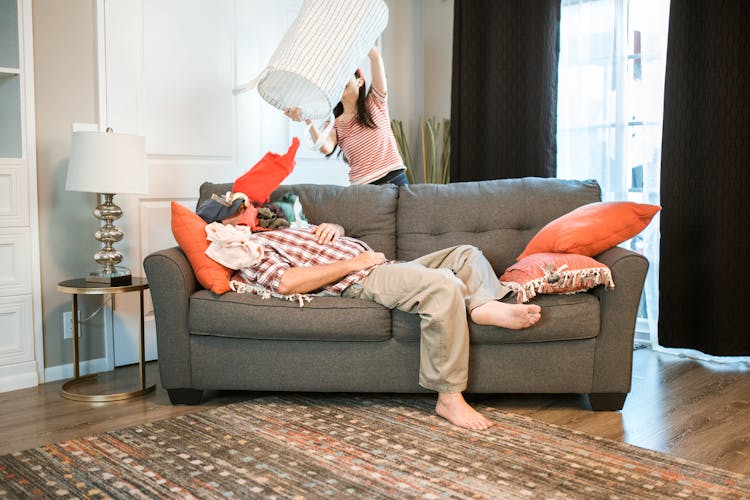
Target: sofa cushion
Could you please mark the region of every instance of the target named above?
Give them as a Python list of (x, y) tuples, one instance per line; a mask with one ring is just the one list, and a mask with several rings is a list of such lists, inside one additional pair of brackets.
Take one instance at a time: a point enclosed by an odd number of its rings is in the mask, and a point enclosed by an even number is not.
[(345, 341), (383, 341), (391, 338), (391, 311), (373, 302), (339, 297), (317, 296), (301, 308), (297, 302), (273, 298), (265, 299), (253, 294), (228, 293), (218, 297), (202, 289), (190, 297), (189, 330), (191, 334), (223, 337), (274, 340)]
[(499, 274), (512, 263), (533, 236), (550, 221), (584, 204), (599, 201), (600, 189), (596, 181), (572, 181), (538, 178), (522, 178), (445, 184), (414, 184), (400, 188), (398, 204), (398, 260), (410, 260), (443, 248), (460, 244), (469, 244), (480, 248)]
[[(514, 344), (595, 338), (600, 332), (600, 319), (599, 300), (591, 293), (580, 293), (573, 295), (549, 295), (536, 297), (534, 303), (542, 307), (542, 320), (531, 328), (520, 330), (512, 330), (477, 324), (470, 322), (471, 344)], [(393, 338), (406, 342), (419, 342), (419, 316), (399, 311), (394, 311), (393, 320)]]
[[(347, 235), (363, 240), (375, 250), (384, 253), (388, 259), (396, 259), (396, 214), (399, 190), (395, 185), (367, 185), (343, 186), (301, 184), (292, 186), (282, 185), (271, 194), (271, 202), (279, 199), (289, 192), (298, 195), (308, 221), (313, 224), (319, 224), (323, 222), (333, 222), (343, 226)], [(214, 193), (223, 194), (232, 189), (232, 183), (215, 184), (207, 182), (201, 185), (198, 205)]]
[(657, 205), (642, 204), (628, 201), (593, 202), (580, 207), (555, 219), (543, 227), (530, 241), (524, 251), (517, 259), (521, 260), (529, 255), (542, 252), (573, 253), (589, 256), (595, 256), (635, 236), (645, 228), (660, 209)]
[(230, 290), (229, 280), (233, 271), (215, 261), (204, 253), (210, 244), (205, 230), (206, 224), (202, 218), (192, 211), (172, 200), (171, 205), (171, 226), (174, 238), (189, 260), (196, 278), (201, 285), (217, 294), (222, 294)]
[(527, 256), (511, 266), (500, 276), (500, 280), (515, 292), (517, 303), (527, 302), (532, 299), (538, 294), (556, 294), (575, 293), (589, 289), (602, 284), (607, 288), (614, 288), (614, 283), (611, 276), (611, 270), (605, 265), (590, 257), (571, 253), (536, 253)]

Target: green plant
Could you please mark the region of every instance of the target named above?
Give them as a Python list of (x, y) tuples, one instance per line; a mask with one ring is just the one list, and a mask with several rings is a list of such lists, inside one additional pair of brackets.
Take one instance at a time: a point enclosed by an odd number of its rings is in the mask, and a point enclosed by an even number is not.
[(406, 174), (408, 182), (412, 184), (416, 182), (414, 175), (412, 158), (406, 135), (404, 131), (403, 123), (399, 120), (391, 120), (391, 126), (397, 145), (399, 152), (407, 167)]
[[(419, 118), (419, 137), (422, 169), (422, 181), (426, 183), (448, 183), (450, 171), (450, 120), (432, 117), (426, 120)], [(416, 184), (415, 167), (403, 124), (400, 120), (392, 120), (391, 125), (398, 148), (405, 163), (409, 167), (406, 172), (408, 181)]]
[(433, 117), (426, 120), (420, 119), (420, 133), (422, 148), (422, 156), (423, 178), (426, 183), (439, 183), (444, 184), (449, 182), (450, 168), (450, 119), (444, 119), (441, 120)]

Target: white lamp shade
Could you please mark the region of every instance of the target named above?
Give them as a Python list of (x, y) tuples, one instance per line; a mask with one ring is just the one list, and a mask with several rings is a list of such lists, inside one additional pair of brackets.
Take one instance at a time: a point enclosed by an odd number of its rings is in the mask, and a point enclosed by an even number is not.
[(145, 139), (141, 136), (108, 132), (76, 131), (73, 135), (65, 190), (116, 194), (120, 193), (141, 194), (148, 193), (148, 174), (145, 151)]

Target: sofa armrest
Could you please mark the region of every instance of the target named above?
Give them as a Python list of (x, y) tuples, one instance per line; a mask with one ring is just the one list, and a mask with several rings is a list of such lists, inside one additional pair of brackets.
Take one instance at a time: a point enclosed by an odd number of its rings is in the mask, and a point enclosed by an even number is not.
[(199, 285), (187, 258), (178, 246), (152, 253), (144, 259), (144, 267), (149, 284), (155, 315), (161, 382), (165, 389), (191, 387), (190, 350), (190, 338), (188, 324), (190, 296), (198, 289)]
[(592, 291), (600, 300), (601, 329), (596, 346), (592, 393), (629, 393), (631, 383), (633, 342), (638, 308), (649, 264), (648, 260), (642, 255), (620, 247), (613, 247), (594, 258), (610, 268), (615, 286), (614, 290), (598, 287)]

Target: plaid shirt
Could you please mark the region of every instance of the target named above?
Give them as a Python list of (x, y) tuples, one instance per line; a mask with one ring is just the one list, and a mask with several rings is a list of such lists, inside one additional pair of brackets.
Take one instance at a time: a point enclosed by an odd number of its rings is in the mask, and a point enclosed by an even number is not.
[[(251, 241), (263, 245), (264, 254), (260, 263), (255, 266), (241, 269), (239, 274), (247, 283), (259, 285), (277, 294), (281, 277), (286, 270), (293, 267), (305, 267), (330, 264), (336, 262), (350, 259), (371, 249), (365, 242), (349, 237), (340, 237), (334, 242), (319, 244), (313, 234), (317, 226), (311, 225), (305, 228), (285, 228), (251, 234)], [(324, 287), (321, 292), (327, 295), (340, 295), (349, 286), (367, 276), (373, 267), (348, 274), (339, 281)]]

